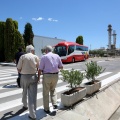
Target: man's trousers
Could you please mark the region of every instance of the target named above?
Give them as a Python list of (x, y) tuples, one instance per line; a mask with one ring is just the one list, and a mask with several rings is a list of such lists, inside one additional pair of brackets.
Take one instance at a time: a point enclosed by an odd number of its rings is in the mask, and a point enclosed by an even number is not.
[(23, 106), (26, 107), (27, 107), (27, 93), (28, 95), (28, 105), (30, 116), (30, 117), (35, 118), (36, 118), (36, 113), (35, 115), (36, 108), (37, 94), (37, 82), (38, 78), (37, 78), (36, 74), (22, 74), (21, 77), (21, 87), (23, 88), (22, 97)]
[(49, 94), (50, 92), (50, 96), (52, 104), (53, 105), (57, 105), (57, 97), (56, 90), (55, 90), (58, 80), (58, 74), (43, 74), (43, 105), (45, 110), (49, 110)]

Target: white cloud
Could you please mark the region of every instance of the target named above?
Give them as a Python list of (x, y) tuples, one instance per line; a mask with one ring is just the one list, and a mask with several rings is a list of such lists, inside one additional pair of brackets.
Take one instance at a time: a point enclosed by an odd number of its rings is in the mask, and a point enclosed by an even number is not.
[(37, 18), (32, 18), (32, 20), (36, 21), (40, 21), (44, 19), (45, 18), (39, 17)]
[[(36, 21), (40, 21), (45, 19), (43, 17), (39, 17), (37, 18), (32, 18), (32, 20)], [(48, 21), (53, 22), (57, 22), (59, 21), (52, 18), (48, 18)]]
[(59, 21), (52, 18), (48, 18), (48, 21), (58, 22)]
[(58, 22), (58, 20), (53, 20), (54, 22)]
[(52, 21), (52, 18), (48, 18), (48, 21)]
[(36, 19), (38, 20), (43, 20), (45, 18), (40, 17), (38, 18)]

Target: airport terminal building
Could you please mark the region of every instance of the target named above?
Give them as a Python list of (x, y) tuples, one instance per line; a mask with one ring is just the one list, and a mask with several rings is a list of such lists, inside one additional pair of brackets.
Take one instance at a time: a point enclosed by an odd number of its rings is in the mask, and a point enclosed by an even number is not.
[(33, 43), (35, 48), (35, 54), (40, 57), (42, 56), (42, 52), (41, 49), (43, 49), (46, 45), (50, 45), (53, 46), (59, 43), (59, 42), (66, 41), (62, 39), (58, 39), (57, 37), (53, 38), (48, 37), (40, 36), (35, 35), (33, 39)]

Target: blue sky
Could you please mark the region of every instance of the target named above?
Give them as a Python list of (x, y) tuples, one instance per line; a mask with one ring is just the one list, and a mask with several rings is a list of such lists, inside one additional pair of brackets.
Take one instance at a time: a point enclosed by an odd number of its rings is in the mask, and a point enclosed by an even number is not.
[(33, 30), (34, 34), (36, 35), (50, 37), (54, 38), (55, 37), (66, 40), (67, 41), (71, 41), (75, 42), (76, 38), (80, 35), (82, 35), (84, 40), (84, 45), (87, 45), (89, 48), (94, 49), (98, 48), (103, 47), (107, 48), (108, 42), (108, 25), (111, 24), (113, 30), (116, 30), (116, 47), (120, 49), (120, 0), (1, 0), (0, 3), (0, 21), (6, 21), (7, 18), (11, 18), (14, 20), (18, 21), (19, 28), (18, 28), (21, 33), (23, 33), (25, 25), (27, 22), (31, 23)]

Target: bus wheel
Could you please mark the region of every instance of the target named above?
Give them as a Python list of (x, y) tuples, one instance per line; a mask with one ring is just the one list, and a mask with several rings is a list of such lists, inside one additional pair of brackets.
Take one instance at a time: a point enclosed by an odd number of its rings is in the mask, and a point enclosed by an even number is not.
[(74, 63), (75, 62), (75, 58), (72, 58), (72, 62)]

